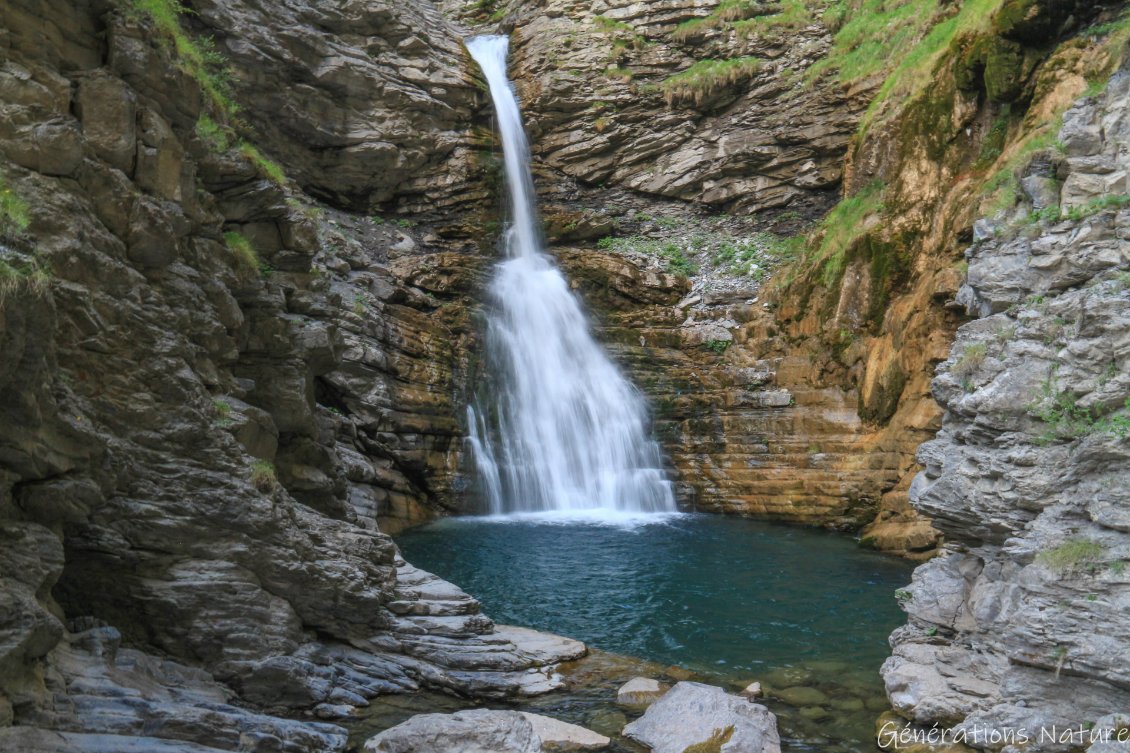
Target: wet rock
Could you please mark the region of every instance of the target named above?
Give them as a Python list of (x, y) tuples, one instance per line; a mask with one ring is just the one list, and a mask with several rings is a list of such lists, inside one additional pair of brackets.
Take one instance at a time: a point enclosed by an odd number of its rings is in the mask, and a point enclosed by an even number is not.
[(572, 753), (578, 751), (595, 751), (602, 750), (610, 744), (610, 738), (587, 729), (542, 715), (523, 712), (519, 712), (530, 722), (536, 734), (541, 741), (542, 749), (545, 753)]
[(665, 686), (656, 680), (648, 678), (637, 677), (628, 681), (617, 690), (616, 702), (623, 705), (638, 706), (647, 706), (659, 699), (668, 690)]
[[(1130, 633), (1117, 615), (1130, 597), (1123, 564), (1130, 541), (1117, 510), (1127, 507), (1125, 471), (1130, 458), (1122, 429), (1130, 387), (1126, 332), (1130, 330), (1130, 301), (1118, 276), (1130, 261), (1123, 236), (1130, 216), (1123, 208), (1097, 208), (1111, 180), (1123, 180), (1097, 157), (1124, 153), (1130, 146), (1125, 114), (1130, 106), (1130, 73), (1117, 73), (1101, 96), (1080, 101), (1064, 116), (1063, 207), (1092, 206), (1082, 217), (1043, 223), (1026, 235), (1004, 226), (969, 250), (969, 278), (959, 297), (977, 319), (960, 327), (953, 347), (933, 383), (933, 393), (946, 412), (940, 433), (918, 450), (923, 469), (909, 489), (909, 500), (944, 532), (950, 544), (943, 555), (918, 568), (901, 601), (910, 621), (891, 635), (893, 654), (881, 669), (890, 703), (906, 719), (965, 731), (974, 747), (1000, 748), (1001, 730), (1062, 728), (1102, 717), (1130, 704), (1126, 663), (1112, 660), (1130, 648)], [(1042, 741), (1044, 750), (1065, 749), (1069, 744)]]
[(796, 686), (773, 691), (773, 695), (794, 706), (810, 706), (823, 705), (827, 703), (828, 699), (827, 695), (816, 688), (799, 686)]
[(775, 716), (762, 706), (726, 693), (720, 688), (693, 682), (680, 682), (648, 708), (643, 717), (627, 726), (623, 731), (626, 737), (649, 746), (656, 753), (683, 753), (688, 747), (714, 742), (726, 750), (744, 753), (775, 753), (781, 751)]
[(741, 696), (749, 699), (753, 699), (761, 697), (763, 693), (761, 682), (750, 682), (740, 693)]
[(362, 748), (365, 753), (488, 753), (542, 753), (542, 745), (532, 723), (522, 713), (509, 711), (470, 710), (447, 714), (426, 714), (418, 715), (369, 739)]

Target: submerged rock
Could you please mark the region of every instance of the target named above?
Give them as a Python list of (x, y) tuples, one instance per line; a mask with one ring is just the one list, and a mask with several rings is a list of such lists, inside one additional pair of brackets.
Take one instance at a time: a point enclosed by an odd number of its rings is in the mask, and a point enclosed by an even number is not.
[(625, 727), (623, 735), (649, 746), (654, 753), (684, 753), (689, 749), (708, 750), (704, 746), (714, 743), (727, 753), (780, 753), (780, 740), (775, 717), (766, 707), (726, 693), (720, 688), (700, 683), (683, 681), (677, 684), (660, 699), (651, 705), (643, 717)]
[(656, 680), (649, 678), (637, 677), (630, 680), (618, 689), (616, 700), (618, 704), (630, 706), (647, 706), (659, 699), (667, 691), (667, 687)]
[(547, 753), (571, 753), (575, 751), (594, 751), (603, 749), (611, 743), (610, 738), (580, 726), (564, 722), (547, 716), (525, 712), (520, 712), (533, 726), (534, 730), (542, 742), (542, 749)]

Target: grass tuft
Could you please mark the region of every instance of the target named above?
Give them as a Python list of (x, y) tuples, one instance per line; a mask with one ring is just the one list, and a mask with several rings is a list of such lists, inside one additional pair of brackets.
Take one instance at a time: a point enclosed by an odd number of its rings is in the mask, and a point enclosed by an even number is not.
[(275, 467), (271, 462), (264, 460), (255, 460), (251, 466), (251, 474), (250, 479), (253, 485), (261, 492), (268, 493), (274, 490), (277, 485), (277, 477)]
[(709, 96), (725, 87), (747, 80), (761, 70), (763, 63), (759, 58), (746, 56), (723, 60), (707, 59), (698, 61), (684, 71), (673, 75), (661, 82), (660, 87), (669, 105), (686, 101), (692, 101), (697, 105)]
[(1036, 558), (1037, 562), (1059, 573), (1069, 573), (1081, 570), (1088, 570), (1093, 571), (1101, 563), (1101, 557), (1106, 553), (1106, 547), (1100, 543), (1082, 538), (1075, 538), (1067, 541), (1050, 550), (1040, 552)]

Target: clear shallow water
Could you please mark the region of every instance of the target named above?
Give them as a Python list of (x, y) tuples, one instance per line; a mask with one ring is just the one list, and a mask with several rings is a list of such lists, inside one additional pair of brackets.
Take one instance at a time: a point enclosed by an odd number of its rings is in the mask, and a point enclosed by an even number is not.
[[(404, 533), (397, 540), (409, 562), (453, 581), (482, 601), (485, 612), (498, 622), (527, 626), (581, 639), (594, 648), (689, 670), (697, 678), (737, 688), (753, 680), (763, 681), (790, 748), (871, 750), (872, 723), (885, 703), (877, 671), (888, 652), (887, 635), (904, 620), (893, 593), (909, 582), (913, 564), (859, 548), (851, 539), (830, 533), (717, 516), (680, 515), (652, 524), (630, 521), (447, 519)], [(824, 698), (794, 691), (798, 687), (819, 692)]]

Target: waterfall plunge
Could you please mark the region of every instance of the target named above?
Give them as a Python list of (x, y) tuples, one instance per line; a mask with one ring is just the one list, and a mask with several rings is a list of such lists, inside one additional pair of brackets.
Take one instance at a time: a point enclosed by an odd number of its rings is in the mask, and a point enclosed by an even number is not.
[(670, 482), (664, 476), (657, 444), (648, 437), (646, 407), (640, 395), (616, 368), (589, 333), (584, 313), (562, 274), (542, 250), (528, 148), (515, 95), (506, 76), (507, 37), (483, 36), (467, 40), (468, 49), (489, 83), (502, 140), (512, 219), (504, 237), (507, 259), (498, 265), (489, 291), (491, 304), (486, 333), (487, 360), (498, 380), (499, 393), (468, 409), (470, 444), (491, 513), (562, 513), (604, 516), (627, 513), (673, 512), (676, 508)]

